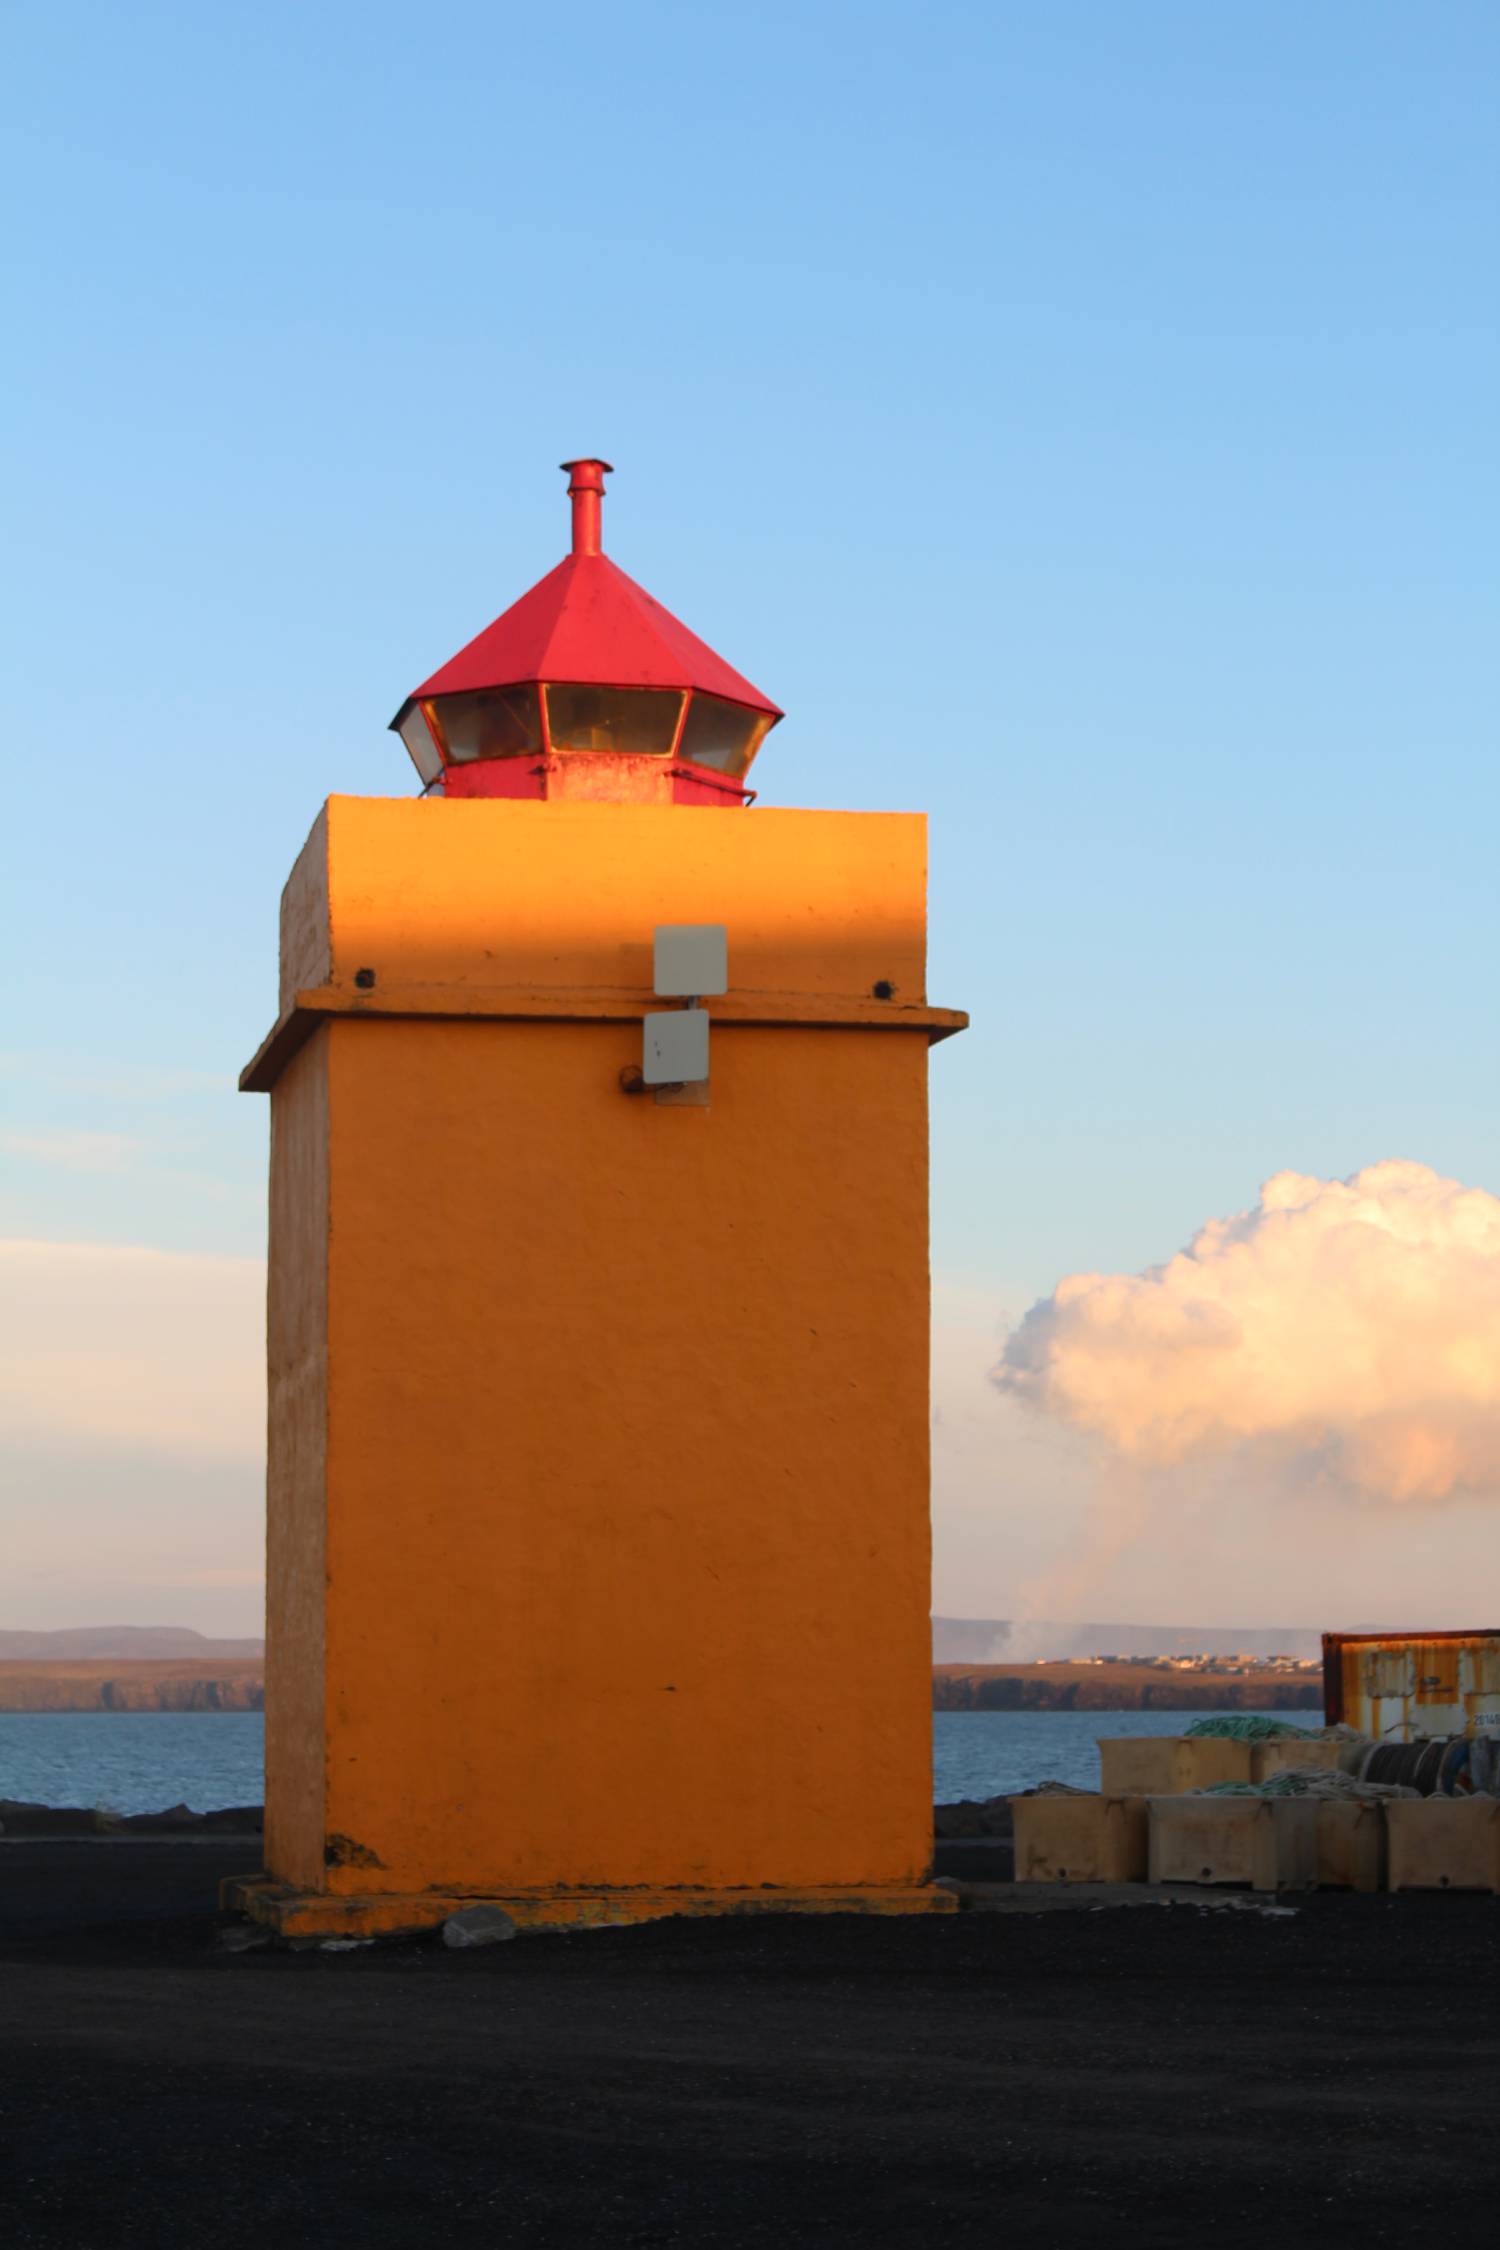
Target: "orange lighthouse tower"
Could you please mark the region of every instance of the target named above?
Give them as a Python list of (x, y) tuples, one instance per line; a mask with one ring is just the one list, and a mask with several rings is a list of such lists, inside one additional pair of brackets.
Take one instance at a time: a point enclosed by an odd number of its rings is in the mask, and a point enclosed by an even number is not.
[(687, 1912), (946, 1908), (931, 1886), (926, 1049), (966, 1020), (925, 1002), (925, 825), (919, 816), (750, 809), (749, 769), (779, 710), (602, 554), (604, 462), (569, 462), (575, 537), (566, 560), (404, 702), (394, 721), (425, 786), (417, 799), (329, 799), (285, 887), (279, 1019), (240, 1083), (271, 1095), (266, 1873), (234, 1894), (256, 1916), (293, 1935), (422, 1928), (481, 1898), (536, 1926)]

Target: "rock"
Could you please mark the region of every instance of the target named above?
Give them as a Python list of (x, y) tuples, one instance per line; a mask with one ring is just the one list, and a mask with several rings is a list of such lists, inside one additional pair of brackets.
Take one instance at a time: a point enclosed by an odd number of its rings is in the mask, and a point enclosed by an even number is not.
[(336, 1938), (319, 1941), (319, 1949), (328, 1952), (342, 1953), (371, 1946), (376, 1942), (373, 1938), (354, 1938)]
[(113, 1833), (118, 1827), (117, 1817), (100, 1808), (54, 1807), (0, 1798), (0, 1821), (10, 1837), (52, 1837)]
[(1010, 1882), (1014, 1875), (1014, 1847), (1012, 1841), (987, 1835), (977, 1837), (935, 1840), (933, 1850), (934, 1875), (939, 1878), (986, 1882)]
[(512, 1939), (516, 1934), (516, 1925), (507, 1913), (495, 1906), (477, 1905), (459, 1911), (448, 1917), (442, 1931), (444, 1946), (456, 1949), (490, 1945)]
[(236, 1953), (261, 1947), (270, 1943), (270, 1931), (253, 1923), (239, 1922), (222, 1929), (219, 1933), (219, 1944), (225, 1950)]
[(934, 1806), (934, 1834), (937, 1839), (944, 1840), (978, 1836), (984, 1833), (980, 1818), (981, 1807), (976, 1800), (961, 1800)]
[(1008, 1838), (1012, 1833), (1012, 1815), (1009, 1797), (1003, 1795), (984, 1800), (963, 1800), (934, 1806), (934, 1835), (941, 1840), (993, 1836)]

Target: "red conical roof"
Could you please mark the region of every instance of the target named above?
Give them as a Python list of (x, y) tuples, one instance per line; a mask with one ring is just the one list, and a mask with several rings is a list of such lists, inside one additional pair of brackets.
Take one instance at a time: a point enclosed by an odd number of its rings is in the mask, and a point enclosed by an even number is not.
[(574, 551), (414, 692), (421, 699), (540, 681), (569, 682), (603, 686), (698, 690), (780, 718), (781, 711), (604, 554)]
[(782, 712), (642, 588), (601, 553), (603, 481), (611, 466), (596, 456), (566, 462), (573, 516), (573, 549), (568, 557), (419, 687), (409, 702), (546, 681), (604, 687), (702, 691), (779, 719)]

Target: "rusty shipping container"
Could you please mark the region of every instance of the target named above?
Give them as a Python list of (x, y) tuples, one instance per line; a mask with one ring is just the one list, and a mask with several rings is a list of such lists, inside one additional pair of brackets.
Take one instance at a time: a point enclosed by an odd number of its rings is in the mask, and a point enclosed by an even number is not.
[(1329, 1723), (1344, 1721), (1377, 1740), (1396, 1741), (1427, 1735), (1460, 1735), (1500, 1730), (1500, 1628), (1399, 1633), (1326, 1633), (1322, 1636), (1326, 1717)]

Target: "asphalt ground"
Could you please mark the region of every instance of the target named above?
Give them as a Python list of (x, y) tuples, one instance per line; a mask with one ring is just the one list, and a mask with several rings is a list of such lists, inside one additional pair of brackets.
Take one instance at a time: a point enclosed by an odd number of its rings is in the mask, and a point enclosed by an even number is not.
[(6, 2244), (275, 2250), (334, 2245), (780, 2246), (789, 2245), (1192, 2245), (1393, 2244), (1491, 2225), (1493, 2119), (1500, 2085), (1500, 1902), (1480, 1897), (1312, 1895), (1274, 1917), (1222, 1902), (1118, 1907), (1101, 1895), (1062, 1910), (920, 1919), (731, 1919), (524, 1938), (481, 1952), (449, 1952), (434, 1940), (346, 1952), (226, 1949), (214, 1898), (220, 1875), (247, 1871), (246, 1841), (7, 1841), (0, 1845), (0, 2207)]

